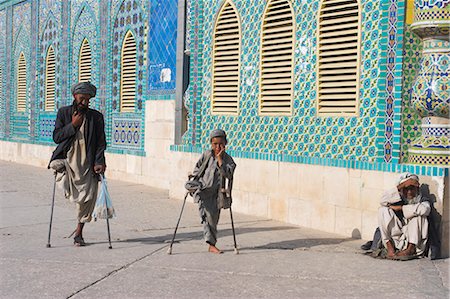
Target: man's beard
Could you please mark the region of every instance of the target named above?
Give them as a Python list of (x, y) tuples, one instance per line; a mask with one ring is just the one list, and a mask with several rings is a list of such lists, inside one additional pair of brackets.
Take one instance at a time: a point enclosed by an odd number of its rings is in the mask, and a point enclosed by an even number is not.
[(78, 105), (78, 109), (77, 107), (78, 112), (84, 114), (88, 111), (88, 107), (82, 105)]
[(419, 194), (414, 197), (410, 199), (408, 198), (406, 198), (406, 204), (415, 204), (420, 202), (420, 194)]
[(83, 105), (80, 103), (78, 104), (75, 99), (72, 104), (74, 108), (74, 111), (78, 112), (76, 113), (84, 114), (88, 111), (88, 107)]

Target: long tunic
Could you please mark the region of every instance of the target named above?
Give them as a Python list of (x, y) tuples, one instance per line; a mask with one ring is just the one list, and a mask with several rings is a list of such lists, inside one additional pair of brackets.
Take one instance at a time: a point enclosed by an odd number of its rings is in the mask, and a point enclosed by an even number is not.
[(402, 212), (396, 212), (387, 205), (394, 203), (399, 198), (397, 188), (395, 188), (386, 192), (380, 202), (381, 206), (378, 213), (378, 220), (383, 244), (385, 245), (387, 241), (391, 241), (396, 249), (401, 250), (407, 249), (408, 243), (416, 244), (416, 254), (421, 256), (424, 252), (428, 241), (428, 221), (427, 216), (430, 214), (431, 208), (429, 200), (421, 195), (419, 195), (409, 202), (403, 201)]
[[(50, 164), (50, 168), (63, 170), (58, 174), (57, 179), (58, 186), (64, 190), (65, 197), (71, 201), (77, 203), (77, 218), (80, 223), (90, 222), (96, 199), (98, 190), (98, 179), (93, 173), (87, 158), (85, 134), (85, 126), (86, 120), (84, 120), (78, 131), (75, 133), (75, 137), (71, 146), (67, 153), (67, 158), (54, 160)], [(61, 162), (65, 166), (62, 168)]]
[(203, 226), (204, 239), (208, 244), (215, 245), (217, 241), (217, 226), (220, 215), (220, 209), (224, 207), (225, 193), (223, 189), (227, 188), (228, 195), (231, 197), (231, 189), (234, 172), (236, 165), (233, 159), (225, 152), (222, 158), (223, 162), (221, 167), (218, 166), (214, 153), (210, 150), (205, 152), (204, 152), (196, 164), (193, 175), (197, 175), (204, 161), (207, 160), (207, 166), (204, 173), (199, 179), (202, 184), (201, 190), (194, 195), (194, 200), (199, 203), (199, 212)]

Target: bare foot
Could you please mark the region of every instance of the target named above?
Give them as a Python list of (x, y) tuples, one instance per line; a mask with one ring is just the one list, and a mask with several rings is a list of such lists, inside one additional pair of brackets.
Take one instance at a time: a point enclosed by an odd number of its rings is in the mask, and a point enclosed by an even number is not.
[(223, 253), (222, 251), (217, 248), (217, 247), (213, 245), (209, 245), (208, 251), (212, 253), (219, 254)]
[(394, 257), (395, 255), (395, 249), (391, 242), (392, 241), (388, 241), (386, 242), (387, 252), (387, 257)]
[(416, 246), (414, 244), (410, 243), (409, 243), (407, 248), (406, 249), (401, 251), (396, 254), (396, 256), (408, 256), (415, 255), (416, 253)]

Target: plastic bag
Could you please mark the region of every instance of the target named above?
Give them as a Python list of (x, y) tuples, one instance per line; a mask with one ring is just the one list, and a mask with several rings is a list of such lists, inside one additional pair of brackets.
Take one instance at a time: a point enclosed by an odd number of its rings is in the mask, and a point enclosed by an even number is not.
[(96, 220), (97, 218), (102, 219), (109, 219), (114, 217), (115, 213), (109, 193), (107, 187), (107, 183), (106, 179), (102, 173), (100, 176), (101, 180), (101, 184), (100, 191), (96, 200), (96, 204), (94, 208), (93, 214), (93, 218)]

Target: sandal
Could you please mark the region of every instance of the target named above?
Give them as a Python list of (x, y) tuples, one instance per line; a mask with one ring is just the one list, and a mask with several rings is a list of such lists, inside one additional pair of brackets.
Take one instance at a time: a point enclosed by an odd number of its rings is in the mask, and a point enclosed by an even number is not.
[(75, 236), (74, 239), (74, 245), (78, 247), (82, 246), (86, 246), (86, 244), (84, 240), (81, 236)]
[(417, 255), (408, 255), (400, 256), (394, 255), (396, 256), (390, 257), (391, 260), (402, 261), (407, 261), (415, 259), (417, 259), (420, 257)]

